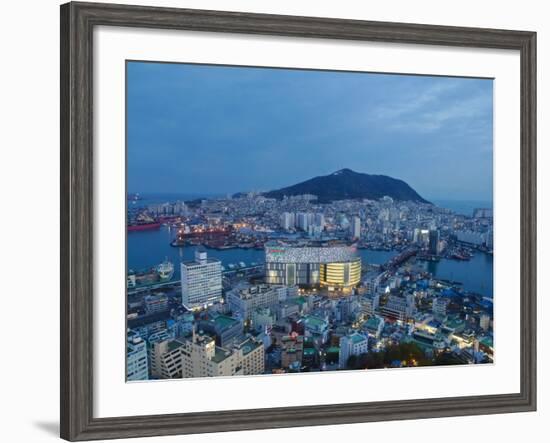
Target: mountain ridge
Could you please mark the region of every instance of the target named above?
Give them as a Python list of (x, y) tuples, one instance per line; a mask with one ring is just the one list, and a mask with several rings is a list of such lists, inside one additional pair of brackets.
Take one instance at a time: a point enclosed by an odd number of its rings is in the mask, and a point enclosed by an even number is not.
[(319, 203), (329, 203), (333, 201), (348, 199), (366, 199), (377, 200), (386, 196), (398, 201), (411, 201), (432, 204), (421, 196), (409, 185), (405, 181), (384, 175), (374, 175), (356, 172), (348, 168), (344, 168), (324, 176), (318, 176), (293, 185), (263, 193), (264, 197), (280, 199), (286, 196), (309, 194), (316, 195)]

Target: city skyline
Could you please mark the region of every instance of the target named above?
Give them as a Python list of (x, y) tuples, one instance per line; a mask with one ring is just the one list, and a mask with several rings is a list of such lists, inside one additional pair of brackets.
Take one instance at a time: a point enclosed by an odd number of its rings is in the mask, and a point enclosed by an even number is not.
[(126, 381), (242, 376), (433, 366), (488, 364), (494, 363), (492, 151), (492, 80), (281, 69), (131, 62), (127, 63), (126, 346)]
[(270, 191), (345, 168), (365, 173), (386, 175), (403, 180), (428, 200), (465, 200), (492, 201), (492, 80), (399, 75), (153, 63), (129, 62), (127, 67), (128, 79), (128, 188), (130, 192), (216, 195), (246, 191)]

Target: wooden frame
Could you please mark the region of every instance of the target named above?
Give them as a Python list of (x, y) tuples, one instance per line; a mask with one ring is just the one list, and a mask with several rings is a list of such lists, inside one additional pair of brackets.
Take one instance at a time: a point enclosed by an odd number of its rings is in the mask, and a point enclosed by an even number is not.
[[(303, 17), (84, 3), (69, 3), (61, 6), (61, 332), (61, 437), (70, 441), (99, 439), (228, 431), (452, 416), (532, 411), (536, 409), (536, 33), (529, 32)], [(99, 25), (225, 32), (455, 46), (518, 50), (521, 57), (521, 360), (521, 393), (511, 394), (281, 408), (146, 416), (93, 418), (92, 324), (93, 302), (93, 249), (92, 98), (92, 36), (94, 26)]]

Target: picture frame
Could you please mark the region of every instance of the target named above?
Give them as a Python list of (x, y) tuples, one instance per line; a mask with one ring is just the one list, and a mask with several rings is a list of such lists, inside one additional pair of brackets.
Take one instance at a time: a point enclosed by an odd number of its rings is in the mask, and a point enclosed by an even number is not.
[[(61, 437), (70, 441), (308, 426), (532, 411), (536, 410), (536, 33), (532, 32), (292, 16), (72, 2), (61, 6), (61, 127), (61, 210), (61, 305), (61, 362)], [(93, 239), (94, 212), (93, 129), (93, 29), (99, 26), (165, 29), (327, 39), (476, 48), (510, 49), (519, 52), (521, 68), (521, 143), (519, 155), (521, 160), (521, 270), (520, 316), (521, 320), (520, 355), (521, 376), (520, 393), (476, 396), (468, 396), (291, 407), (99, 418), (93, 415), (94, 394), (93, 345), (94, 292)]]

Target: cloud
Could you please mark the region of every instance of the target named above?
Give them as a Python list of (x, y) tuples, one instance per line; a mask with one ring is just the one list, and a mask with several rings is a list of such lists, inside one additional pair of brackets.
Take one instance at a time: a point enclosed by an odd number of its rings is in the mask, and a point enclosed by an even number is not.
[(492, 113), (492, 91), (485, 89), (481, 90), (477, 88), (473, 89), (464, 87), (464, 83), (459, 82), (451, 80), (443, 81), (399, 95), (395, 95), (377, 107), (371, 108), (369, 115), (370, 122), (375, 123), (380, 127), (389, 131), (405, 131), (420, 133), (431, 133), (453, 125), (462, 125), (466, 122), (478, 119), (488, 120)]

